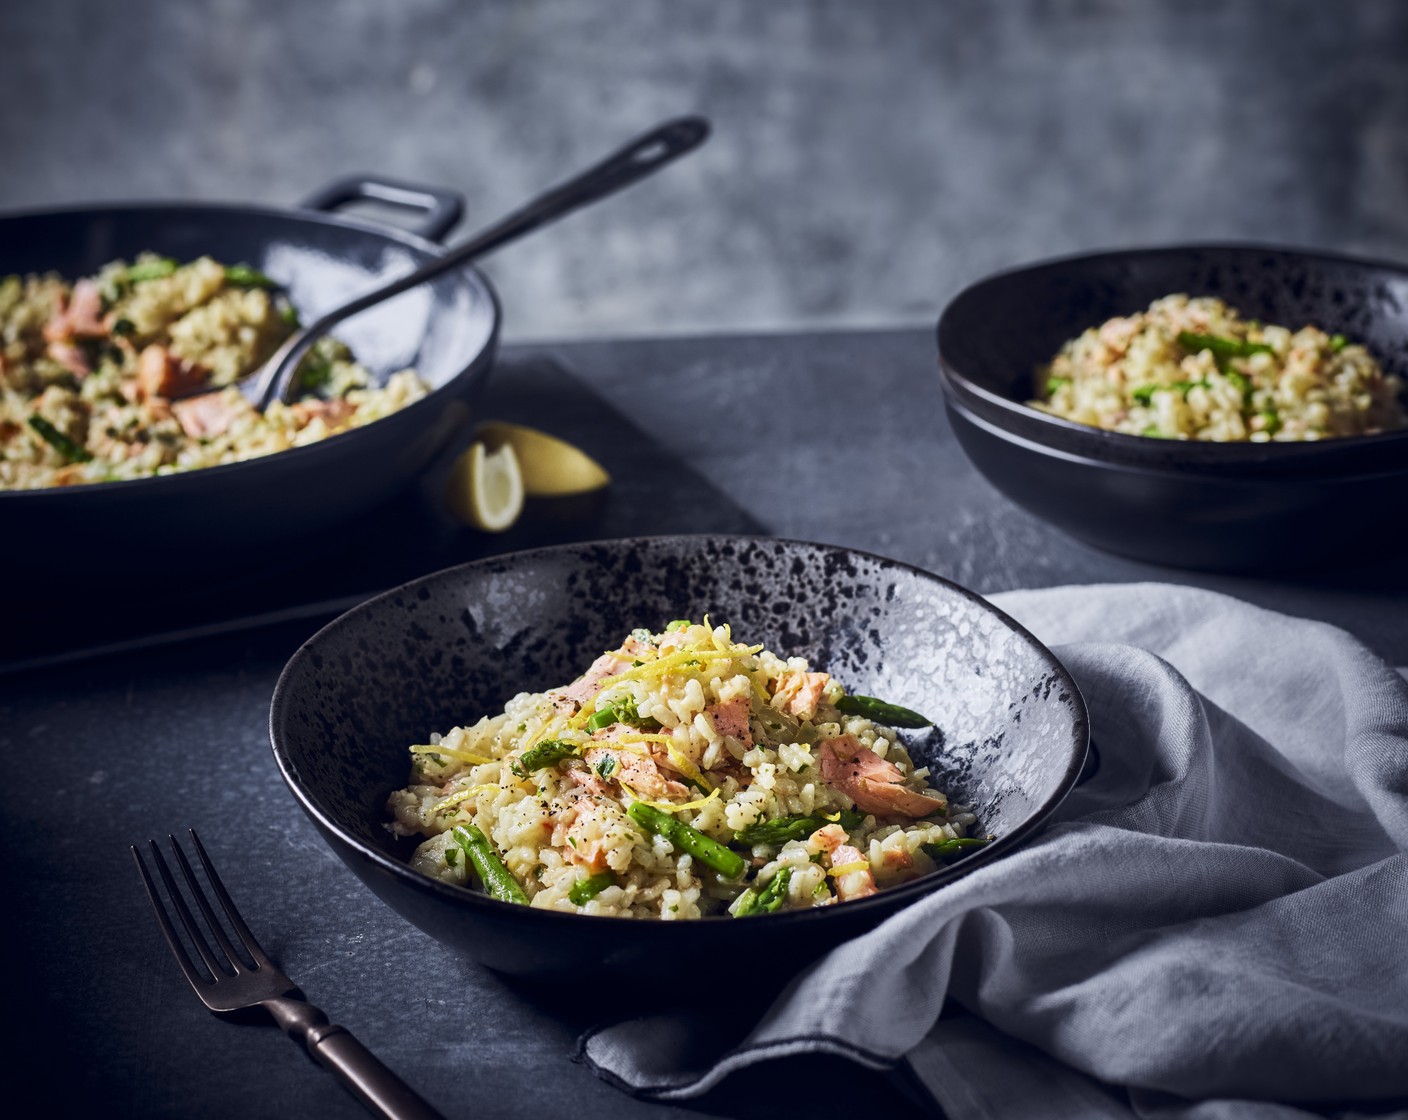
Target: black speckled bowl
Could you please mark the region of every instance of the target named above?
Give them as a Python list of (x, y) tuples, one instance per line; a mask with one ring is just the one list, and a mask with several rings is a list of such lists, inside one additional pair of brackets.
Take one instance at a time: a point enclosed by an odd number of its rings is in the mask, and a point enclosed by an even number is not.
[[(560, 546), (482, 560), (425, 577), (354, 608), (321, 630), (293, 656), (278, 681), (271, 708), (271, 742), (288, 787), (339, 856), (388, 905), (434, 937), (496, 970), (541, 977), (602, 968), (648, 974), (736, 948), (779, 948), (794, 962), (862, 931), (905, 904), (1001, 857), (1034, 831), (1076, 782), (1087, 753), (1087, 716), (1082, 698), (1061, 663), (1029, 634), (978, 596), (934, 575), (877, 556), (826, 546), (763, 538), (682, 536)], [(908, 734), (910, 748), (955, 800), (970, 803), (995, 842), (949, 868), (861, 901), (743, 920), (724, 918), (663, 922), (581, 916), (509, 904), (414, 873), (403, 863), (415, 845), (386, 831), (385, 800), (408, 779), (408, 744), (498, 710), (517, 692), (564, 684), (635, 626), (658, 628), (675, 617), (702, 617), (706, 612), (741, 638), (808, 659), (839, 677), (853, 691), (893, 698), (928, 714), (942, 731)]]
[(1320, 565), (1370, 550), (1402, 547), (1399, 527), (1408, 511), (1408, 431), (1302, 443), (1229, 444), (1164, 440), (1107, 432), (1030, 409), (1036, 367), (1048, 362), (1066, 340), (1114, 315), (1130, 314), (1171, 292), (1222, 297), (1248, 317), (1293, 327), (1312, 323), (1366, 344), (1393, 374), (1408, 375), (1408, 268), (1329, 254), (1247, 245), (1201, 245), (1098, 253), (1045, 262), (991, 276), (965, 289), (944, 309), (938, 324), (940, 379), (950, 420), (963, 447), (978, 468), (1012, 500), (1069, 533), (1108, 551), (1160, 564), (1203, 569), (1270, 571)]

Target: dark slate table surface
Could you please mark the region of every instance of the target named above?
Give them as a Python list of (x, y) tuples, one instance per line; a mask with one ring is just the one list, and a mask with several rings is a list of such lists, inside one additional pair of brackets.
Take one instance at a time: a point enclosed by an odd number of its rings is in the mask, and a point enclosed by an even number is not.
[(1195, 584), (1350, 629), (1397, 666), (1408, 664), (1408, 599), (1395, 558), (1371, 558), (1351, 568), (1273, 580), (1192, 573), (1121, 560), (1068, 539), (1006, 501), (969, 466), (945, 422), (935, 378), (932, 334), (921, 331), (626, 341), (511, 348), (503, 355), (483, 405), (484, 416), (530, 423), (571, 439), (603, 461), (616, 481), (596, 501), (531, 504), (519, 526), (497, 538), (454, 527), (435, 514), (428, 488), (375, 515), (335, 553), (177, 600), (89, 612), (50, 601), (39, 612), (12, 587), (6, 594), (18, 623), (0, 633), (0, 758), (6, 842), (3, 932), (10, 994), (10, 1099), (40, 1103), (52, 1114), (159, 1117), (362, 1116), (361, 1107), (274, 1028), (221, 1022), (199, 1008), (162, 943), (126, 848), (132, 842), (197, 825), (262, 943), (310, 996), (451, 1117), (764, 1116), (784, 1106), (778, 1087), (795, 1075), (815, 1089), (816, 1115), (901, 1115), (914, 1110), (902, 1081), (816, 1058), (737, 1076), (690, 1108), (635, 1102), (570, 1061), (575, 1035), (598, 1015), (586, 992), (542, 992), (455, 958), (376, 901), (329, 852), (282, 785), (266, 742), (267, 703), (284, 660), (327, 617), (376, 590), (477, 555), (557, 540), (685, 531), (768, 533), (864, 548), (920, 565), (983, 593), (1060, 584), (1156, 580)]

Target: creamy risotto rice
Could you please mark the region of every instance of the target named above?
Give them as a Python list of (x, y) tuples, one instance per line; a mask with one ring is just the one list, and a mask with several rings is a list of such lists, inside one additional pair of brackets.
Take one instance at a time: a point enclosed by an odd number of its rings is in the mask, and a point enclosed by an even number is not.
[(1117, 432), (1170, 439), (1218, 441), (1293, 441), (1373, 434), (1408, 426), (1400, 378), (1387, 374), (1365, 346), (1310, 325), (1297, 330), (1245, 319), (1222, 300), (1178, 294), (1157, 300), (1143, 313), (1113, 318), (1066, 343), (1050, 364), (1038, 370), (1034, 407), (1074, 421)]
[(803, 661), (733, 641), (729, 627), (706, 622), (675, 621), (663, 631), (635, 630), (568, 686), (514, 697), (502, 712), (411, 745), (411, 784), (389, 796), (390, 827), (397, 835), (425, 837), (410, 860), (413, 867), (450, 883), (470, 885), (506, 901), (578, 913), (673, 920), (713, 915), (745, 916), (861, 898), (931, 871), (988, 842), (972, 833), (976, 818), (929, 784), (927, 769), (915, 766), (894, 723), (914, 729), (928, 724), (922, 715), (872, 698), (850, 695), (839, 682)]
[(428, 389), (412, 371), (398, 372), (379, 388), (340, 342), (325, 336), (316, 343), (300, 367), (300, 398), (287, 405), (276, 401), (261, 415), (232, 384), (259, 367), (297, 326), (297, 316), (267, 277), (244, 265), (224, 265), (206, 256), (186, 264), (145, 253), (132, 262), (116, 261), (71, 285), (54, 274), (0, 277), (0, 489), (30, 489), (131, 479), (238, 461), (313, 442), (381, 418), (424, 396)]

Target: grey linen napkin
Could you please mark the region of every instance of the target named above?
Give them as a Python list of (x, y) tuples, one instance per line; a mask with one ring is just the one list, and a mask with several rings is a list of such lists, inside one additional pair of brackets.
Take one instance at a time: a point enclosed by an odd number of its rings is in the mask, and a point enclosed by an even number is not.
[(902, 1062), (950, 1117), (1297, 1116), (1305, 1109), (1379, 1115), (1408, 1094), (1408, 681), (1353, 637), (1331, 626), (1277, 614), (1210, 592), (1156, 583), (1013, 592), (991, 598), (1058, 654), (1086, 696), (1100, 765), (1040, 834), (1015, 852), (912, 905), (808, 967), (744, 1024), (685, 1010), (611, 1024), (582, 1036), (578, 1059), (628, 1092), (661, 1101), (702, 1094), (739, 1067), (790, 1054), (827, 1052), (879, 1068)]

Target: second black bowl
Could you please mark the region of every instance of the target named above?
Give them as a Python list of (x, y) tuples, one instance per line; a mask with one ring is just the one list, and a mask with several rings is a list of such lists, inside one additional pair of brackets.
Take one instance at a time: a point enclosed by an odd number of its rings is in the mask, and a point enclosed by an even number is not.
[(1249, 317), (1296, 327), (1311, 323), (1368, 345), (1392, 374), (1408, 375), (1408, 267), (1348, 257), (1251, 245), (1199, 245), (1095, 253), (1045, 262), (997, 274), (967, 287), (944, 309), (938, 324), (939, 367), (946, 408), (960, 442), (979, 470), (1015, 502), (1076, 537), (1114, 553), (1170, 566), (1258, 572), (1316, 565), (1397, 546), (1408, 505), (1408, 431), (1301, 443), (1217, 443), (1155, 439), (1110, 432), (1058, 418), (1030, 407), (1036, 367), (1048, 363), (1064, 342), (1114, 315), (1128, 315), (1171, 293), (1221, 297)]

